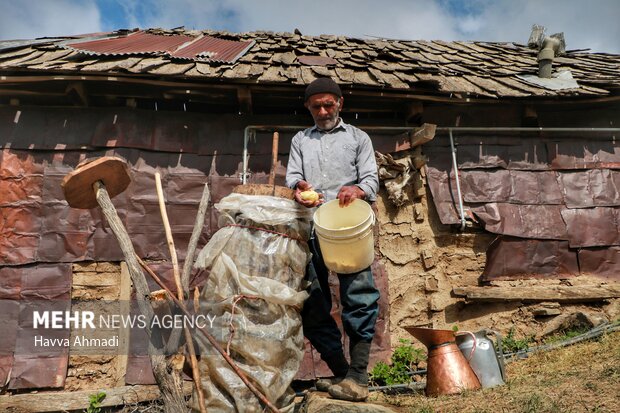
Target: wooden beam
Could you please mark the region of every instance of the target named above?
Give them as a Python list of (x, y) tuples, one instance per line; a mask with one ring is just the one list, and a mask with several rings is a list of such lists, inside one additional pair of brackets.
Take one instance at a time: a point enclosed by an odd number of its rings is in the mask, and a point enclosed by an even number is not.
[[(148, 78), (142, 77), (104, 74), (100, 75), (58, 75), (27, 76), (0, 75), (0, 85), (47, 82), (70, 81), (98, 81), (125, 84), (141, 84), (163, 86), (203, 89), (221, 89), (236, 90), (238, 86), (249, 86), (252, 92), (263, 91), (270, 93), (281, 91), (292, 92), (303, 94), (303, 86), (256, 85), (252, 80), (227, 84), (219, 83), (200, 83), (181, 80), (162, 80), (158, 78)], [(342, 94), (352, 96), (365, 96), (378, 98), (426, 101), (459, 104), (472, 104), (476, 103), (487, 104), (538, 103), (551, 103), (559, 105), (570, 104), (599, 103), (620, 101), (620, 95), (589, 98), (585, 97), (570, 99), (566, 99), (556, 96), (552, 98), (539, 97), (521, 98), (504, 98), (500, 100), (487, 98), (458, 97), (454, 94), (439, 94), (435, 91), (430, 91), (436, 94), (411, 94), (409, 89), (404, 91), (384, 89), (380, 91), (373, 90), (345, 89)]]
[(430, 141), (435, 137), (436, 127), (437, 125), (433, 124), (425, 123), (420, 127), (418, 128), (410, 134), (411, 143), (411, 147), (413, 148), (424, 144)]
[(419, 124), (422, 117), (424, 111), (424, 107), (422, 102), (418, 101), (414, 101), (407, 105), (406, 116), (407, 122), (410, 123), (415, 122)]
[[(42, 392), (0, 396), (0, 411), (11, 411), (10, 409), (21, 411), (46, 412), (80, 410), (88, 409), (89, 404), (89, 396), (102, 391), (106, 393), (106, 397), (100, 404), (101, 407), (110, 407), (123, 405), (127, 405), (160, 399), (161, 395), (157, 385), (137, 385), (135, 386), (127, 386), (98, 390), (65, 391), (55, 392)], [(193, 386), (191, 382), (185, 382), (183, 385), (183, 394), (186, 396), (191, 395)]]
[(523, 110), (523, 117), (527, 119), (538, 119), (538, 115), (537, 111), (535, 107), (530, 105), (526, 105)]
[(579, 302), (598, 301), (620, 297), (620, 283), (613, 283), (613, 284), (578, 286), (547, 285), (514, 287), (457, 287), (453, 289), (453, 294), (458, 297), (464, 297), (470, 301), (478, 301), (497, 302), (512, 301), (535, 302), (543, 301), (562, 302)]
[(86, 92), (86, 88), (83, 82), (73, 82), (66, 86), (65, 92), (72, 100), (76, 106), (82, 106), (89, 107), (89, 100)]
[(240, 112), (243, 114), (253, 114), (252, 103), (252, 96), (251, 91), (249, 87), (237, 87), (237, 100), (238, 98)]

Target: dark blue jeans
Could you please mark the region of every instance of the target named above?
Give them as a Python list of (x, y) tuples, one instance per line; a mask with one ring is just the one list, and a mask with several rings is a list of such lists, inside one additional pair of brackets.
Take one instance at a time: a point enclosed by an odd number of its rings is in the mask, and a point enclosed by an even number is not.
[[(318, 241), (313, 233), (308, 244), (313, 255), (306, 271), (306, 279), (311, 283), (308, 289), (309, 297), (305, 302), (301, 313), (304, 333), (324, 360), (343, 352), (340, 330), (330, 313), (332, 305), (331, 294), (328, 282), (328, 270), (325, 266)], [(379, 292), (375, 286), (371, 269), (370, 267), (359, 272), (351, 274), (338, 274), (340, 285), (340, 299), (342, 307), (341, 316), (344, 330), (352, 343), (363, 341), (371, 342), (375, 333), (375, 324), (378, 314), (378, 306)]]

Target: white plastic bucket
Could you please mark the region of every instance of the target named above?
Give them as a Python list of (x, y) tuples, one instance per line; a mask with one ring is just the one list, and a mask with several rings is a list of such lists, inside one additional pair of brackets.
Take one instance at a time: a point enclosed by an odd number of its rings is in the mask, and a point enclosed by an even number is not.
[(368, 203), (357, 199), (346, 207), (340, 207), (338, 199), (325, 203), (316, 210), (313, 217), (315, 230), (326, 267), (331, 270), (341, 274), (348, 274), (358, 272), (370, 266), (374, 259), (374, 246), (373, 227), (375, 220), (375, 215)]

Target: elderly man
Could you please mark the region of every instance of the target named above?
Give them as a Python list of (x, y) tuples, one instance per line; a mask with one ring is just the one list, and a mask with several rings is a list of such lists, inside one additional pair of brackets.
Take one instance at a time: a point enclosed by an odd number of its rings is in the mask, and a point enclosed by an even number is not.
[[(338, 198), (340, 207), (346, 207), (356, 199), (374, 202), (379, 184), (374, 152), (370, 138), (365, 132), (344, 122), (339, 116), (344, 100), (339, 86), (330, 78), (319, 78), (307, 86), (305, 93), (305, 106), (313, 117), (315, 125), (296, 134), (292, 141), (286, 177), (286, 185), (295, 190), (295, 200), (306, 207), (315, 207), (326, 201)], [(375, 287), (370, 267), (354, 274), (338, 274), (340, 285), (341, 316), (344, 329), (350, 341), (350, 365), (346, 360), (343, 350), (340, 331), (331, 315), (331, 296), (328, 281), (328, 271), (323, 261), (318, 242), (313, 235), (309, 241), (312, 257), (306, 276), (310, 282), (309, 295), (302, 312), (304, 333), (334, 374), (334, 378), (317, 381), (317, 389), (329, 392), (332, 397), (352, 401), (362, 401), (368, 397), (368, 378), (367, 371), (371, 342), (375, 332), (375, 324), (378, 313), (379, 292)], [(318, 201), (301, 199), (300, 193), (312, 188), (321, 194)]]

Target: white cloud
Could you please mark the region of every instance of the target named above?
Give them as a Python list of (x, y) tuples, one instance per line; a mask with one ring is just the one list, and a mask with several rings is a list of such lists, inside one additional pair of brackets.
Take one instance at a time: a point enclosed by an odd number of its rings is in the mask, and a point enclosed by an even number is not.
[(565, 33), (568, 49), (583, 48), (620, 53), (620, 2), (616, 0), (591, 0), (586, 8), (582, 0), (545, 1), (535, 0), (386, 0), (379, 2), (372, 0), (324, 0), (300, 1), (264, 0), (260, 1), (240, 0), (229, 0), (225, 2), (213, 0), (131, 0), (140, 4), (145, 13), (143, 18), (136, 18), (142, 27), (173, 27), (185, 24), (189, 28), (226, 28), (232, 31), (252, 31), (257, 30), (292, 31), (296, 28), (309, 35), (332, 34), (361, 37), (366, 35), (399, 39), (510, 41), (526, 43), (533, 23), (547, 26), (549, 34), (560, 31)]
[(538, 0), (504, 1), (494, 1), (488, 0), (481, 14), (484, 24), (476, 34), (478, 40), (501, 41), (512, 41), (520, 43), (526, 43), (529, 37), (532, 24), (539, 24), (547, 28), (547, 34), (552, 34), (558, 32), (564, 32), (567, 45), (567, 49), (585, 49), (589, 48), (595, 51), (602, 51), (620, 53), (620, 2), (616, 0), (591, 0), (587, 2), (580, 0), (547, 1), (543, 2)]
[(89, 33), (101, 31), (99, 10), (94, 0), (0, 0), (0, 39), (6, 40), (13, 39), (31, 39), (35, 38)]
[[(210, 29), (237, 31), (269, 30), (274, 31), (292, 31), (296, 28), (309, 35), (333, 34), (357, 37), (371, 36), (401, 39), (507, 41), (526, 43), (533, 23), (545, 25), (549, 34), (561, 31), (565, 33), (568, 49), (589, 48), (595, 51), (620, 52), (620, 0), (590, 0), (586, 3), (581, 0), (382, 0), (315, 0), (311, 1), (275, 0), (99, 0), (123, 9), (125, 21), (111, 27), (102, 27), (107, 30), (130, 27), (158, 27), (171, 28), (184, 25), (188, 29)], [(100, 20), (94, 0), (21, 0), (0, 0), (2, 13), (0, 17), (0, 38), (66, 34), (69, 29), (72, 33), (100, 31)]]

